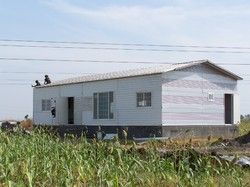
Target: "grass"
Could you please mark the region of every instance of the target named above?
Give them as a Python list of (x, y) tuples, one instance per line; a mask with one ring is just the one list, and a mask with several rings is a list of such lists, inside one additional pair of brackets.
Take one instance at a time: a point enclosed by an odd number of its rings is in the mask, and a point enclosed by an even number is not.
[(90, 142), (83, 137), (77, 139), (71, 136), (61, 139), (57, 136), (51, 135), (42, 131), (37, 130), (30, 136), (19, 133), (13, 134), (0, 133), (0, 186), (240, 186), (247, 185), (247, 180), (250, 175), (250, 172), (226, 162), (223, 162), (217, 158), (209, 155), (201, 155), (191, 149), (186, 149), (182, 151), (175, 151), (169, 155), (160, 155), (156, 150), (156, 143), (152, 142), (145, 148), (138, 149), (136, 144), (132, 143), (126, 146), (122, 145), (117, 141), (111, 142), (98, 142), (94, 140)]
[(250, 121), (248, 120), (242, 120), (240, 125), (239, 128), (239, 134), (241, 135), (248, 134), (246, 133), (250, 132)]

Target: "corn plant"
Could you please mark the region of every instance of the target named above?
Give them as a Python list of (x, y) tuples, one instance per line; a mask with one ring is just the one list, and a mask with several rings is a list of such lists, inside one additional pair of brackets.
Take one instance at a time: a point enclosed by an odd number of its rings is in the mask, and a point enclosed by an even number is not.
[(72, 136), (67, 136), (63, 138), (42, 130), (36, 130), (30, 135), (26, 135), (19, 132), (11, 134), (0, 132), (0, 186), (229, 186), (242, 186), (245, 173), (242, 169), (226, 163), (222, 163), (218, 158), (208, 155), (201, 155), (191, 149), (179, 150), (172, 149), (171, 154), (160, 155), (157, 149), (158, 143), (153, 141), (148, 143), (148, 146), (139, 148), (137, 144), (126, 141), (124, 146), (117, 140), (107, 142), (94, 140), (92, 141), (88, 140), (83, 136), (79, 138)]

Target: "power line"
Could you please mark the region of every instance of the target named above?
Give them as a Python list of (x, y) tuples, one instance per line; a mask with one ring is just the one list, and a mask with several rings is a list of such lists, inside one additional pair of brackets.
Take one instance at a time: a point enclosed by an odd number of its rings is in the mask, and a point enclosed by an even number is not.
[[(8, 81), (18, 81), (16, 82), (25, 81), (35, 81), (32, 79), (0, 79), (1, 82), (1, 80)], [(243, 81), (250, 81), (250, 79), (242, 79), (244, 80), (240, 80)]]
[(29, 85), (30, 87), (30, 84), (24, 83), (0, 83), (0, 85), (14, 85), (27, 86)]
[(241, 74), (241, 73), (238, 75), (245, 76), (250, 76), (250, 74), (243, 74), (245, 73)]
[[(5, 82), (0, 82), (1, 85), (30, 85), (32, 84), (34, 80), (28, 79), (0, 79), (0, 81), (4, 81)], [(240, 81), (242, 83), (243, 80), (243, 83), (248, 83), (250, 80), (250, 79), (244, 79)], [(29, 82), (20, 82), (22, 81), (31, 81)]]
[(9, 81), (15, 81), (19, 82), (22, 81), (32, 81), (34, 79), (27, 80), (29, 79), (0, 79), (0, 80)]
[[(14, 87), (14, 85), (23, 86), (31, 86), (32, 83), (27, 83), (13, 82), (2, 82), (4, 83), (0, 82), (0, 85), (4, 85), (9, 86), (13, 85)], [(250, 81), (249, 83), (250, 80), (243, 80), (243, 82), (240, 81), (240, 83), (249, 84), (250, 86)]]
[[(32, 83), (37, 79), (0, 79), (0, 81), (9, 81), (7, 82), (11, 81), (16, 82), (31, 81), (29, 82)], [(39, 79), (37, 80), (42, 80), (42, 81), (45, 79)]]
[(45, 59), (29, 58), (16, 58), (0, 57), (0, 60), (17, 61), (39, 61), (56, 62), (87, 62), (108, 63), (133, 63), (150, 64), (172, 64), (174, 63), (166, 62), (161, 62), (145, 61), (124, 61), (108, 60), (109, 61), (101, 60), (92, 60), (76, 59)]
[(103, 45), (122, 46), (134, 46), (153, 47), (168, 47), (187, 48), (196, 48), (219, 49), (250, 49), (250, 47), (232, 46), (212, 46), (194, 45), (181, 45), (163, 44), (153, 44), (145, 43), (147, 44), (139, 43), (124, 43), (106, 42), (86, 42), (68, 41), (62, 41), (44, 40), (33, 40), (15, 39), (0, 39), (0, 41), (5, 42), (16, 42), (35, 43), (41, 43), (60, 44), (72, 44), (91, 45)]
[[(16, 83), (23, 81), (31, 81), (32, 84), (34, 80), (32, 79), (0, 79), (0, 81), (5, 80), (3, 81), (7, 81), (10, 82), (8, 81), (18, 82)], [(242, 80), (240, 81), (250, 81), (250, 80), (244, 79)]]
[[(16, 58), (4, 57), (0, 57), (0, 60), (13, 61), (37, 61), (54, 62), (84, 62), (101, 63), (122, 63), (122, 64), (126, 63), (130, 64), (130, 63), (134, 64), (138, 63), (139, 64), (175, 64), (177, 63), (154, 61), (128, 61), (122, 60), (124, 61), (112, 60), (94, 60), (76, 59), (56, 59), (32, 58)], [(215, 64), (222, 65), (235, 65), (246, 66), (250, 66), (250, 64), (248, 63), (217, 63)]]
[(88, 73), (74, 72), (76, 73), (72, 72), (46, 72), (48, 71), (40, 72), (36, 72), (20, 71), (0, 71), (0, 74), (56, 74), (69, 75), (80, 74), (84, 74), (88, 75), (92, 73)]
[(47, 48), (66, 49), (80, 49), (99, 50), (115, 50), (134, 51), (142, 51), (161, 52), (188, 52), (207, 53), (223, 53), (242, 54), (250, 54), (250, 51), (234, 51), (216, 50), (212, 50), (214, 51), (208, 50), (198, 50), (180, 49), (167, 49), (141, 48), (126, 48), (108, 47), (89, 47), (71, 46), (58, 46), (40, 45), (31, 45), (13, 44), (0, 44), (1, 47), (13, 47), (32, 48)]
[[(0, 70), (0, 74), (40, 74), (38, 75), (43, 74), (55, 74), (70, 75), (88, 75), (99, 74), (99, 72), (97, 73), (88, 73), (74, 72), (76, 73), (72, 72), (33, 72), (17, 71), (3, 71), (1, 72)], [(238, 73), (238, 75), (245, 76), (250, 76), (250, 74), (244, 74)]]
[[(28, 83), (33, 83), (34, 79), (7, 79), (9, 78), (5, 79), (6, 78), (2, 79), (0, 77), (0, 81), (7, 81), (5, 82), (1, 82), (3, 83), (14, 82), (19, 83), (23, 81), (31, 81), (29, 82), (25, 82)], [(240, 80), (243, 81), (250, 81), (250, 79), (242, 79), (244, 80)], [(44, 79), (39, 79), (42, 80)], [(55, 81), (57, 81), (56, 79)]]

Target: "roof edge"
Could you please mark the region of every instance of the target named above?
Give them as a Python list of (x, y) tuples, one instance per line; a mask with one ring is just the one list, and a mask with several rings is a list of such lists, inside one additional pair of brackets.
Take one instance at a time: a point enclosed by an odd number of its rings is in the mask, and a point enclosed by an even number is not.
[(207, 59), (208, 60), (193, 61), (198, 63), (196, 63), (188, 64), (184, 66), (176, 68), (174, 69), (177, 70), (178, 70), (193, 66), (199, 64), (207, 64), (219, 71), (227, 75), (236, 80), (243, 80), (243, 78), (228, 70), (214, 63)]
[[(127, 76), (119, 76), (110, 78), (104, 77), (102, 80), (101, 78), (94, 80), (79, 81), (73, 82), (68, 82), (60, 83), (60, 81), (59, 80), (57, 84), (42, 85), (35, 88), (38, 88), (36, 89), (43, 88), (53, 87), (66, 85), (73, 84), (80, 84), (84, 82), (88, 82), (103, 81), (113, 79), (118, 79), (132, 77), (137, 77), (150, 75), (157, 74), (165, 73), (178, 70), (183, 69), (194, 66), (200, 64), (207, 64), (211, 67), (228, 76), (236, 80), (243, 80), (243, 78), (224, 68), (210, 61), (211, 60), (203, 59), (205, 60), (188, 61), (190, 62), (176, 63), (171, 65), (177, 65), (177, 66), (177, 67), (170, 68), (164, 71), (165, 70), (159, 70), (151, 72), (147, 72), (143, 74), (138, 74)], [(108, 73), (105, 73), (101, 74), (95, 74), (97, 75), (101, 75), (110, 74)], [(180, 65), (179, 68), (178, 65), (179, 65)], [(146, 68), (144, 69), (149, 69), (147, 68)], [(134, 70), (136, 70), (135, 68)]]

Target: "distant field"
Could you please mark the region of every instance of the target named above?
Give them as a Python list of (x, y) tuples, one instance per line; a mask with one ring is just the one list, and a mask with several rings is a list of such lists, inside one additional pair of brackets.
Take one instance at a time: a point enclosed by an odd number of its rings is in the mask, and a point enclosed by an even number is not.
[(98, 142), (94, 141), (88, 142), (84, 137), (77, 139), (71, 137), (67, 137), (63, 139), (41, 132), (36, 131), (32, 135), (12, 134), (0, 133), (0, 186), (200, 186), (250, 186), (250, 171), (221, 161), (216, 157), (208, 155), (201, 155), (190, 148), (183, 151), (178, 151), (174, 149), (169, 155), (161, 155), (157, 150), (157, 142), (148, 143), (146, 147), (140, 147), (133, 143), (126, 145), (121, 145), (118, 141), (108, 142)]

